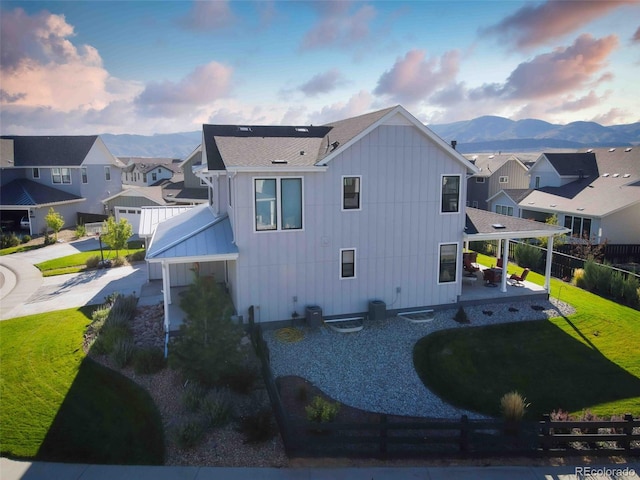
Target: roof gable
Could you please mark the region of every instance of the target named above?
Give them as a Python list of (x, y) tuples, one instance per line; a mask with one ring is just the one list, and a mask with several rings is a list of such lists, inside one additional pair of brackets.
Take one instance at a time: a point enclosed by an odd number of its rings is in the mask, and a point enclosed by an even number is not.
[(596, 161), (596, 154), (585, 152), (583, 153), (543, 153), (543, 154), (560, 176), (575, 176), (596, 177), (599, 175), (598, 170), (598, 165)]
[(81, 166), (98, 137), (98, 135), (90, 136), (4, 136), (0, 138), (13, 140), (14, 162), (14, 167), (44, 167), (67, 166)]

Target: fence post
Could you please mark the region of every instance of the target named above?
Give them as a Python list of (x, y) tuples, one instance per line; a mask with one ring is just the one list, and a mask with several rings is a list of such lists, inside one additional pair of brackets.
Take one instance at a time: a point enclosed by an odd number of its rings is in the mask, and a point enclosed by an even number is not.
[(467, 415), (461, 415), (460, 439), (460, 451), (463, 453), (467, 453), (469, 449), (469, 421)]
[(628, 413), (624, 415), (624, 419), (627, 424), (624, 428), (624, 433), (626, 436), (624, 446), (626, 452), (629, 453), (631, 449), (631, 437), (633, 433), (633, 425), (632, 427), (633, 418), (632, 414)]
[(543, 450), (548, 451), (549, 449), (551, 433), (550, 422), (551, 422), (549, 414), (544, 414), (543, 417), (542, 436), (541, 441)]
[(386, 414), (382, 414), (380, 417), (380, 451), (381, 457), (386, 458), (388, 450), (387, 434), (388, 436), (387, 421), (388, 419)]

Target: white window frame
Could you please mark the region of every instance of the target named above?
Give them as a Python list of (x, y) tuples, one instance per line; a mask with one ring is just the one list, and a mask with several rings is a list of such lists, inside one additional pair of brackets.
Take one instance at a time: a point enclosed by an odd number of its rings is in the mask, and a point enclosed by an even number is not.
[[(463, 210), (461, 204), (462, 188), (462, 175), (458, 174), (440, 174), (440, 186), (439, 193), (440, 197), (439, 200), (440, 206), (439, 213), (442, 215), (455, 215), (460, 214)], [(443, 183), (444, 177), (458, 177), (458, 207), (457, 211), (448, 212), (443, 211)]]
[(41, 178), (40, 177), (40, 171), (39, 167), (33, 167), (32, 170), (32, 178), (37, 179)]
[[(495, 207), (495, 213), (496, 213), (509, 216), (514, 216), (514, 207), (512, 206), (504, 205), (500, 204), (496, 204)], [(510, 211), (511, 213), (508, 212)]]
[[(340, 203), (341, 201), (341, 211), (345, 212), (356, 211), (362, 211), (362, 175), (343, 175), (341, 178), (341, 186), (340, 190), (341, 196)], [(344, 200), (345, 188), (344, 182), (346, 178), (359, 178), (358, 204), (358, 208), (345, 208)]]
[(477, 183), (485, 183), (485, 177), (475, 177), (476, 184)]
[(156, 172), (152, 172), (152, 181), (155, 182), (157, 181), (157, 174)]
[[(52, 167), (51, 171), (52, 175), (52, 183), (58, 185), (58, 184), (63, 185), (68, 185), (72, 184), (72, 181), (70, 169), (65, 167)], [(70, 181), (67, 182), (63, 181), (66, 175)], [(56, 176), (60, 177), (60, 181), (56, 182), (55, 179)], [(64, 171), (68, 172), (65, 176)], [(55, 171), (60, 172), (56, 174)]]
[[(442, 242), (438, 243), (437, 258), (437, 285), (450, 285), (458, 283), (459, 271), (458, 273), (460, 262), (459, 256), (460, 250), (460, 242)], [(443, 282), (440, 279), (441, 257), (441, 252), (442, 246), (446, 246), (449, 245), (456, 245), (454, 278), (451, 280)]]
[(105, 177), (105, 181), (111, 181), (111, 171), (109, 166), (105, 166), (104, 169)]
[[(341, 248), (339, 255), (339, 278), (342, 280), (349, 280), (357, 278), (357, 250), (354, 246), (350, 248)], [(353, 254), (353, 276), (343, 276), (343, 252), (352, 250)]]
[(499, 176), (499, 182), (500, 184), (504, 184), (509, 183), (509, 177), (507, 176)]
[(88, 182), (88, 174), (87, 167), (81, 167), (81, 180), (82, 184), (87, 184)]
[[(253, 217), (252, 215), (253, 229), (254, 233), (261, 233), (259, 234), (278, 232), (300, 232), (305, 230), (305, 213), (304, 190), (304, 177), (300, 176), (260, 176), (252, 178), (252, 188), (253, 192), (252, 201)], [(258, 230), (256, 222), (256, 180), (276, 180), (276, 210), (277, 214), (276, 219), (276, 228), (267, 230)], [(301, 181), (301, 215), (302, 227), (297, 229), (290, 228), (285, 230), (282, 226), (281, 180), (298, 179)]]

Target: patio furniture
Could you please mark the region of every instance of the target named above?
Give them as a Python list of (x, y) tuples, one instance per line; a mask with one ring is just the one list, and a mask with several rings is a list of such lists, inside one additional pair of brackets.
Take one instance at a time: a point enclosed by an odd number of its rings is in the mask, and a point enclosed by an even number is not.
[(518, 286), (520, 287), (524, 286), (524, 282), (530, 270), (526, 267), (520, 275), (514, 274), (513, 274), (509, 277), (509, 281), (510, 285), (514, 286)]
[(502, 268), (491, 268), (483, 270), (483, 277), (486, 286), (496, 287), (498, 283), (500, 283), (502, 279)]
[(466, 272), (466, 276), (475, 276), (475, 272), (479, 271), (481, 269), (477, 263), (477, 252), (464, 252), (463, 255), (463, 267)]

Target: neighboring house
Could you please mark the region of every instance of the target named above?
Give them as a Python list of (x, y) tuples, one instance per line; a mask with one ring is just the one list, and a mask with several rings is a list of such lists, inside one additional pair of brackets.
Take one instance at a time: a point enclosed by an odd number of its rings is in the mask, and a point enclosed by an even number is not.
[(66, 227), (76, 226), (80, 219), (102, 218), (105, 212), (102, 199), (122, 190), (120, 170), (124, 165), (111, 154), (100, 137), (95, 136), (2, 136), (0, 142), (2, 146), (0, 154), (0, 210), (4, 221), (18, 222), (24, 217), (29, 219), (29, 233), (34, 234), (42, 233), (46, 227), (45, 217), (51, 207), (63, 216)]
[(528, 188), (521, 189), (507, 189), (501, 190), (492, 196), (487, 201), (487, 210), (497, 213), (510, 216), (521, 217), (520, 202), (533, 190)]
[(153, 186), (164, 180), (168, 180), (172, 178), (175, 173), (179, 172), (179, 160), (168, 158), (127, 157), (118, 157), (126, 166), (122, 171), (122, 183), (126, 185), (143, 186)]
[(202, 166), (202, 148), (200, 144), (179, 166), (180, 173), (175, 174), (171, 181), (163, 185), (163, 196), (167, 202), (186, 204), (197, 204), (206, 202), (208, 199), (208, 188), (205, 182), (200, 178), (195, 175), (194, 170), (199, 170)]
[(134, 233), (138, 231), (141, 215), (141, 208), (147, 206), (162, 206), (167, 204), (163, 198), (163, 191), (161, 186), (153, 187), (133, 187), (125, 188), (120, 192), (103, 200), (104, 208), (105, 212), (109, 215), (113, 215), (116, 221), (120, 221), (122, 218), (127, 219), (132, 226)]
[(607, 241), (614, 244), (636, 244), (640, 242), (640, 147), (590, 149), (584, 152), (562, 153), (543, 153), (530, 171), (531, 178), (529, 191), (514, 194), (506, 191), (494, 196), (489, 203), (494, 207), (499, 204), (513, 205), (517, 199), (518, 210), (514, 209), (514, 216), (542, 221), (555, 214), (558, 218), (559, 224), (571, 230), (571, 237), (583, 240), (587, 238), (596, 243)]
[(503, 189), (520, 189), (529, 187), (528, 168), (516, 154), (476, 154), (472, 155), (465, 155), (480, 171), (467, 179), (467, 206), (488, 210), (488, 200)]

